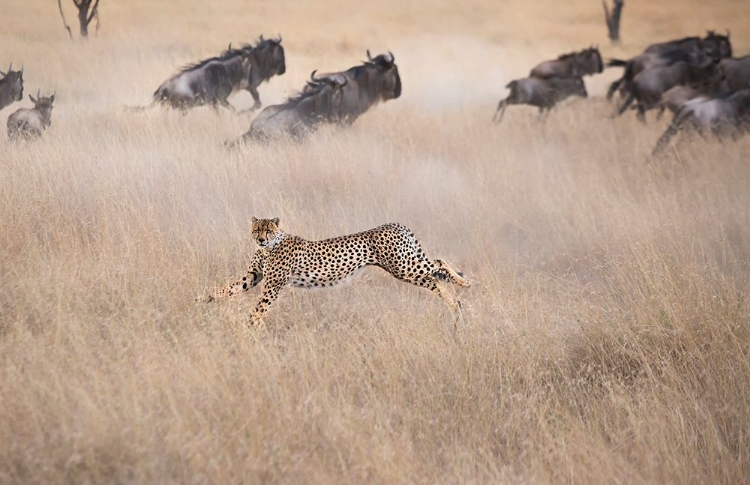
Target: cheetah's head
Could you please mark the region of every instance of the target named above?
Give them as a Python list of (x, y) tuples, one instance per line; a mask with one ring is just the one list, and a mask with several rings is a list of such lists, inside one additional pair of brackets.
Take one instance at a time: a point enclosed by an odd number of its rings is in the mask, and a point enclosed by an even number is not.
[(253, 216), (251, 226), (251, 233), (253, 238), (259, 247), (270, 247), (276, 244), (281, 233), (279, 226), (279, 218), (267, 219), (258, 219)]

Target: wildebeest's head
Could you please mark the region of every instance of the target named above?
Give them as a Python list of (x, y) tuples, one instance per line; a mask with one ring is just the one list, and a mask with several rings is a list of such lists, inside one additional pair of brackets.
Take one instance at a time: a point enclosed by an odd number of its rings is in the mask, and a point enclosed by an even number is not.
[(55, 97), (55, 92), (49, 97), (40, 97), (40, 91), (38, 90), (36, 100), (33, 96), (29, 95), (29, 99), (31, 100), (34, 105), (34, 109), (40, 113), (43, 120), (45, 126), (51, 126), (51, 114)]
[(310, 103), (302, 111), (308, 111), (313, 114), (317, 121), (336, 122), (343, 116), (342, 106), (343, 96), (342, 88), (348, 83), (348, 79), (340, 73), (332, 74), (319, 78), (315, 76), (316, 71), (313, 71), (307, 84), (306, 88), (299, 99), (304, 101), (300, 104)]
[(702, 51), (712, 58), (715, 61), (732, 56), (732, 50), (730, 38), (731, 33), (728, 29), (726, 35), (718, 34), (712, 30), (707, 32), (707, 36), (702, 39), (700, 44)]
[(261, 35), (257, 44), (252, 49), (255, 64), (262, 72), (262, 78), (269, 78), (274, 75), (283, 75), (286, 71), (284, 47), (281, 44), (282, 39), (280, 35), (277, 39), (266, 39)]
[(386, 54), (380, 54), (373, 58), (367, 49), (367, 54), (368, 60), (365, 65), (371, 73), (370, 85), (379, 93), (380, 98), (384, 101), (400, 97), (402, 86), (398, 68), (395, 64), (395, 59), (393, 55), (390, 51)]
[(593, 46), (582, 51), (582, 63), (587, 67), (587, 71), (593, 73), (600, 73), (604, 71), (604, 67), (601, 55), (599, 49)]
[(8, 99), (14, 101), (20, 101), (23, 97), (23, 65), (19, 71), (12, 71), (12, 63), (11, 63), (6, 73), (0, 72), (0, 84), (4, 86), (4, 89), (8, 95)]

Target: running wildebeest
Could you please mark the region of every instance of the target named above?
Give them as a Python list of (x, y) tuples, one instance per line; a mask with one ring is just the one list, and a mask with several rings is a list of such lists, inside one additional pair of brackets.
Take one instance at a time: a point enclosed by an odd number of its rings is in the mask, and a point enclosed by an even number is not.
[(573, 95), (587, 98), (587, 92), (582, 77), (556, 78), (541, 79), (534, 76), (512, 81), (505, 87), (511, 90), (509, 96), (499, 102), (497, 109), (492, 120), (500, 124), (508, 105), (515, 105), (524, 104), (538, 107), (540, 119), (545, 111), (549, 112), (557, 103)]
[(321, 123), (332, 123), (340, 119), (342, 113), (343, 89), (348, 83), (348, 79), (340, 74), (332, 74), (325, 77), (316, 77), (314, 70), (304, 89), (299, 95), (290, 98), (282, 104), (266, 107), (252, 122), (249, 130), (239, 139), (229, 143), (230, 147), (236, 145), (246, 140), (267, 140), (285, 136), (298, 137), (306, 133), (314, 131)]
[(717, 66), (711, 59), (704, 55), (699, 55), (694, 62), (681, 61), (668, 65), (650, 68), (639, 73), (624, 86), (628, 96), (618, 111), (619, 116), (635, 101), (637, 101), (638, 119), (645, 122), (645, 112), (656, 107), (660, 101), (663, 93), (675, 86), (690, 84), (694, 86), (699, 85), (717, 84), (719, 80)]
[(20, 71), (12, 71), (12, 63), (11, 63), (6, 73), (0, 72), (1, 79), (0, 80), (0, 110), (16, 101), (21, 101), (23, 98), (23, 65)]
[(730, 58), (722, 59), (719, 63), (719, 70), (723, 79), (722, 88), (728, 91), (735, 91), (746, 88), (750, 82), (750, 55), (739, 58)]
[(341, 113), (336, 122), (343, 124), (351, 124), (360, 116), (375, 104), (400, 97), (402, 86), (398, 68), (395, 63), (395, 59), (392, 53), (378, 55), (373, 58), (367, 49), (367, 61), (360, 65), (338, 73), (328, 73), (320, 76), (329, 77), (335, 75), (341, 75), (348, 81), (342, 89), (342, 100)]
[(49, 97), (40, 97), (38, 90), (37, 99), (29, 95), (29, 99), (34, 103), (34, 108), (30, 109), (23, 108), (19, 109), (10, 115), (7, 121), (7, 131), (9, 139), (14, 140), (20, 137), (30, 139), (40, 137), (45, 129), (51, 124), (51, 115), (55, 94)]
[(234, 111), (233, 106), (228, 101), (229, 96), (243, 90), (248, 90), (255, 100), (253, 110), (261, 105), (257, 90), (257, 86), (274, 75), (282, 75), (285, 71), (285, 57), (283, 48), (280, 44), (281, 39), (267, 39), (262, 38), (255, 47), (246, 45), (239, 49), (232, 49), (230, 44), (229, 48), (222, 54), (185, 67), (163, 83), (153, 94), (153, 104), (162, 104), (183, 110), (201, 105), (223, 106)]
[(555, 60), (544, 61), (531, 70), (529, 77), (545, 78), (556, 77), (570, 77), (583, 76), (601, 73), (604, 68), (599, 48), (591, 47), (578, 52), (561, 55)]
[(679, 85), (671, 88), (662, 94), (661, 100), (658, 104), (659, 111), (657, 114), (657, 120), (661, 118), (667, 109), (675, 115), (684, 104), (693, 99), (703, 96), (708, 96), (708, 93), (701, 89), (684, 85)]
[(274, 75), (282, 75), (286, 72), (284, 47), (281, 44), (281, 36), (275, 39), (264, 39), (261, 34), (258, 42), (250, 52), (250, 69), (247, 90), (253, 98), (254, 103), (250, 110), (256, 110), (262, 106), (257, 88), (262, 82), (267, 81)]
[(650, 68), (670, 65), (676, 62), (687, 61), (701, 53), (706, 55), (716, 62), (725, 57), (731, 57), (732, 52), (730, 38), (731, 33), (727, 30), (727, 35), (720, 35), (710, 30), (703, 39), (699, 37), (691, 37), (652, 45), (645, 49), (643, 53), (628, 60), (610, 59), (607, 63), (607, 67), (625, 67), (622, 77), (611, 84), (607, 92), (607, 99), (611, 99), (615, 92), (639, 73)]
[(711, 98), (707, 97), (699, 97), (685, 103), (675, 116), (670, 125), (658, 141), (651, 155), (660, 154), (674, 136), (687, 125), (696, 129), (699, 134), (703, 135), (709, 132), (720, 138), (726, 135), (736, 138), (750, 128), (750, 88), (737, 91), (733, 93)]

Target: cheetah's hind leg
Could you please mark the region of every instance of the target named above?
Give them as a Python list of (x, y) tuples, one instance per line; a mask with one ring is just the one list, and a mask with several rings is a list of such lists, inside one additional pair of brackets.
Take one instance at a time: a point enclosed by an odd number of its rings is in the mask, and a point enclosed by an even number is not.
[(463, 273), (456, 271), (450, 264), (445, 261), (437, 258), (433, 263), (437, 269), (433, 272), (433, 276), (440, 280), (447, 281), (462, 287), (470, 287), (471, 285), (469, 281), (464, 277)]

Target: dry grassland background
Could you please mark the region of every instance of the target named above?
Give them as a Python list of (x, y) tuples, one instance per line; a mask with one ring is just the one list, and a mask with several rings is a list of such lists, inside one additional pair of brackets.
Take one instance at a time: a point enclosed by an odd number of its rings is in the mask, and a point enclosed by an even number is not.
[[(750, 53), (750, 9), (745, 1), (626, 1), (621, 47), (608, 45), (599, 1), (240, 1), (102, 1), (100, 33), (88, 41), (68, 40), (53, 1), (3, 1), (0, 66), (25, 64), (25, 94), (58, 90), (51, 126), (37, 144), (0, 142), (0, 483), (747, 483), (750, 472), (750, 327), (747, 296), (750, 288), (750, 140), (723, 143), (682, 138), (661, 160), (645, 160), (667, 121), (639, 124), (632, 114), (610, 121), (613, 107), (603, 99), (607, 83), (621, 74), (618, 68), (586, 80), (591, 99), (564, 103), (540, 127), (533, 107), (510, 107), (501, 127), (489, 121), (508, 81), (525, 75), (538, 61), (598, 43), (605, 57), (629, 57), (653, 42), (730, 27), (736, 56)], [(324, 129), (304, 141), (226, 151), (221, 143), (246, 131), (252, 117), (210, 110), (126, 112), (123, 106), (147, 104), (154, 89), (180, 65), (218, 53), (229, 44), (252, 40), (260, 34), (283, 34), (288, 73), (259, 88), (265, 106), (299, 90), (312, 69), (345, 69), (364, 59), (365, 49), (394, 52), (403, 82), (403, 96), (366, 114), (350, 129)], [(246, 328), (259, 288), (221, 305), (196, 305), (193, 298), (241, 273), (254, 249), (246, 237), (250, 216), (279, 217), (287, 231), (311, 239), (347, 234), (394, 220), (410, 226), (432, 258), (444, 257), (471, 277), (475, 286), (459, 293), (467, 308), (456, 334), (448, 308), (432, 295), (373, 268), (342, 288), (315, 292), (287, 289), (267, 317), (267, 332)], [(229, 100), (241, 109), (251, 105), (245, 92)], [(1, 119), (29, 103), (28, 99), (3, 110)]]

